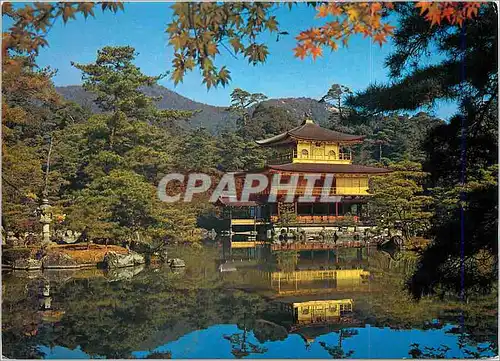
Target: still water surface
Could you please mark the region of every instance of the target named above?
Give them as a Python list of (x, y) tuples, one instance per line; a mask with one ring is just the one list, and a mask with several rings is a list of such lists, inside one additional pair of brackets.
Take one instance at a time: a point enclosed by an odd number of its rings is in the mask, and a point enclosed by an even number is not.
[[(497, 355), (497, 312), (496, 297), (483, 297), (462, 308), (459, 303), (450, 301), (424, 300), (418, 303), (412, 302), (402, 290), (402, 282), (414, 263), (412, 255), (390, 255), (372, 250), (345, 250), (337, 252), (309, 252), (272, 254), (265, 249), (235, 251), (229, 256), (216, 246), (199, 249), (187, 248), (172, 250), (170, 254), (186, 259), (187, 269), (174, 271), (164, 267), (142, 267), (111, 272), (95, 270), (36, 272), (12, 272), (3, 274), (2, 334), (4, 356), (22, 358), (235, 358), (381, 358), (442, 357), (450, 358), (489, 357)], [(314, 300), (353, 300), (353, 311), (312, 324), (302, 324), (279, 305)], [(220, 268), (223, 257), (234, 259)]]

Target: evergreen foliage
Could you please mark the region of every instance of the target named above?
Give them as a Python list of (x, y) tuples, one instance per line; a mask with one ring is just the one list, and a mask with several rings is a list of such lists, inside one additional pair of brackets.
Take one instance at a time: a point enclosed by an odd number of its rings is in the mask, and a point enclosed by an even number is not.
[(424, 194), (423, 185), (427, 174), (421, 170), (421, 164), (407, 161), (396, 163), (392, 163), (389, 167), (393, 172), (386, 176), (382, 177), (373, 177), (372, 182), (371, 191), (374, 195), (370, 199), (370, 212), (377, 222), (380, 228), (397, 229), (401, 231), (403, 238), (407, 241), (412, 237), (425, 233), (429, 226), (429, 221), (432, 215), (431, 208), (433, 198)]
[[(401, 16), (401, 25), (394, 34), (395, 50), (386, 61), (394, 81), (390, 84), (374, 85), (352, 97), (348, 103), (362, 114), (377, 114), (399, 110), (416, 110), (424, 106), (431, 106), (439, 100), (455, 100), (459, 106), (458, 112), (448, 123), (438, 125), (428, 134), (423, 147), (425, 151), (424, 170), (430, 174), (427, 188), (433, 188), (439, 200), (431, 223), (434, 242), (424, 253), (418, 268), (407, 286), (417, 298), (426, 293), (452, 291), (463, 295), (473, 290), (489, 290), (497, 280), (497, 242), (498, 213), (497, 202), (498, 186), (496, 180), (498, 157), (498, 82), (497, 31), (491, 31), (499, 25), (497, 7), (493, 4), (486, 4), (480, 8), (478, 18), (460, 29), (447, 23), (438, 24), (429, 29), (417, 10), (410, 4), (398, 3), (396, 9)], [(422, 61), (428, 52), (437, 50), (444, 56), (435, 64)], [(477, 259), (484, 261), (483, 266), (489, 271), (480, 273)], [(486, 253), (488, 257), (477, 257)]]

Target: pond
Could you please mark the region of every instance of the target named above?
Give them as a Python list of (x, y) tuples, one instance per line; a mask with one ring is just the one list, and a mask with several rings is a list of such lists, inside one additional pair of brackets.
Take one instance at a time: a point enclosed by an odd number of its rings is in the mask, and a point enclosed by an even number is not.
[(465, 306), (456, 301), (440, 301), (428, 298), (415, 303), (403, 291), (403, 281), (415, 262), (415, 256), (408, 254), (391, 255), (371, 249), (350, 249), (334, 251), (272, 252), (266, 248), (234, 250), (230, 254), (215, 244), (200, 248), (182, 247), (169, 250), (170, 255), (185, 259), (186, 269), (173, 270), (164, 266), (139, 267), (110, 272), (94, 269), (71, 271), (29, 272), (3, 272), (2, 336), (4, 357), (15, 358), (231, 358), (388, 358), (434, 357), (459, 358), (490, 357), (497, 354), (497, 294), (473, 299)]

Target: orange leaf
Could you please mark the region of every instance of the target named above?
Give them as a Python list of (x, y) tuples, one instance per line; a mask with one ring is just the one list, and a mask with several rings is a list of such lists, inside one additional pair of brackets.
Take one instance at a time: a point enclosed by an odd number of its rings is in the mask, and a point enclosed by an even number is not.
[(370, 29), (366, 28), (365, 28), (363, 32), (363, 38), (365, 38), (372, 35), (372, 33)]
[(316, 17), (319, 18), (323, 18), (328, 16), (329, 10), (327, 6), (323, 4), (324, 5), (320, 5), (322, 6), (317, 7), (317, 13)]
[(437, 23), (439, 25), (441, 22), (442, 17), (441, 15), (442, 13), (440, 8), (439, 3), (432, 3), (428, 9), (428, 12), (425, 18), (431, 21), (431, 26), (432, 26)]
[(393, 29), (394, 31), (395, 27), (390, 25), (389, 23), (385, 23), (383, 26), (383, 30), (386, 34), (390, 34), (392, 35), (393, 33)]
[(373, 40), (374, 42), (378, 42), (380, 45), (381, 46), (387, 41), (386, 39), (386, 35), (382, 33), (378, 33), (373, 36)]
[(338, 45), (335, 41), (331, 40), (328, 43), (328, 44), (333, 51), (339, 50), (338, 49)]
[(293, 49), (295, 53), (295, 57), (299, 57), (302, 61), (304, 59), (307, 54), (307, 49), (304, 47), (299, 45)]
[(309, 37), (314, 40), (315, 39), (321, 37), (321, 30), (318, 28), (312, 28), (308, 33)]
[(329, 12), (334, 16), (338, 16), (342, 14), (342, 8), (338, 6), (334, 3), (333, 4), (329, 4), (328, 7)]
[(430, 2), (417, 2), (415, 5), (416, 8), (420, 8), (420, 15), (421, 15), (427, 11), (428, 11), (432, 3)]
[(315, 46), (310, 50), (312, 55), (312, 56), (314, 60), (319, 56), (322, 56), (322, 48), (320, 47)]
[(375, 2), (371, 4), (371, 11), (373, 12), (377, 12), (381, 10), (382, 9), (382, 5), (380, 3), (376, 2)]
[(357, 23), (353, 28), (353, 31), (356, 33), (364, 33), (365, 31), (365, 26), (364, 26), (361, 24)]
[(443, 18), (447, 18), (448, 22), (449, 21), (451, 20), (451, 16), (455, 14), (456, 10), (452, 7), (446, 7), (442, 12), (441, 17)]
[(359, 13), (357, 9), (356, 8), (352, 6), (347, 11), (348, 17), (350, 21), (354, 21), (359, 17)]
[(470, 2), (472, 3), (468, 3), (464, 4), (464, 9), (466, 13), (466, 17), (470, 19), (474, 16), (477, 16), (479, 7), (481, 6), (481, 3), (475, 2)]
[(372, 15), (370, 19), (370, 25), (375, 29), (379, 29), (381, 26), (380, 19), (381, 19), (380, 15)]
[(215, 56), (218, 52), (217, 45), (214, 43), (208, 43), (206, 47), (207, 54), (211, 56)]
[(297, 37), (296, 35), (296, 40), (303, 41), (310, 38), (309, 37), (309, 36), (307, 32), (306, 31), (302, 31)]

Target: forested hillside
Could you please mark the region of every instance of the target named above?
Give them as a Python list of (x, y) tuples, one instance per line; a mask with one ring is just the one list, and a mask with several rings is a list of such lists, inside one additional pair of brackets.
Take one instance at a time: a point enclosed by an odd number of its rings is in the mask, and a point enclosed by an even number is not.
[[(180, 122), (180, 126), (192, 128), (203, 127), (212, 133), (217, 133), (223, 130), (235, 130), (236, 124), (236, 116), (225, 107), (210, 105), (194, 101), (162, 86), (158, 85), (148, 87), (144, 87), (143, 91), (146, 95), (157, 98), (156, 103), (159, 109), (174, 109), (194, 111), (194, 113), (187, 123)], [(310, 98), (301, 97), (297, 98), (286, 98), (270, 99), (263, 102), (266, 106), (272, 106), (280, 108), (289, 114), (298, 123), (304, 119), (305, 113), (310, 112), (317, 121), (324, 124), (329, 118), (331, 111), (327, 105)], [(67, 86), (56, 87), (56, 91), (63, 96), (66, 100), (74, 102), (78, 104), (92, 112), (97, 113), (101, 111), (97, 105), (93, 102), (94, 97), (91, 93), (86, 91), (79, 85)], [(257, 107), (253, 106), (248, 109), (251, 115)], [(228, 104), (231, 99), (227, 99)]]

